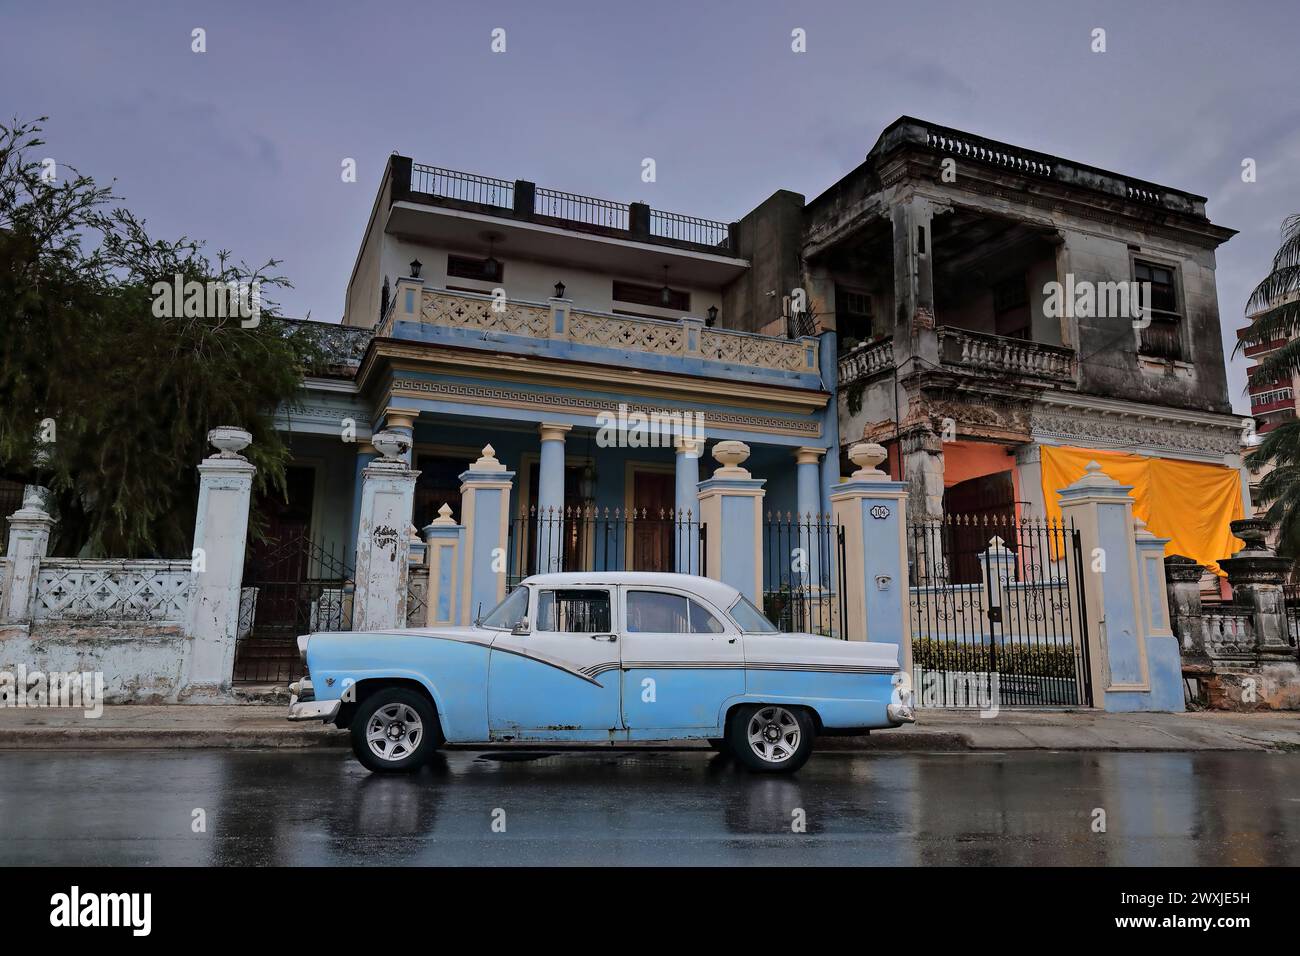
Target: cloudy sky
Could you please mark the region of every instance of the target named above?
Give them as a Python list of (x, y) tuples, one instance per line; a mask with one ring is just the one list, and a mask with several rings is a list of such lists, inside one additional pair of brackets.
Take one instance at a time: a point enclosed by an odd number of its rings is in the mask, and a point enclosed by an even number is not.
[[(48, 117), (48, 155), (108, 181), (160, 236), (188, 234), (252, 262), (277, 257), (296, 287), (280, 296), (286, 314), (335, 321), (386, 156), (395, 150), (429, 163), (723, 220), (737, 219), (778, 187), (813, 197), (861, 161), (882, 128), (904, 113), (1205, 195), (1212, 220), (1242, 231), (1219, 252), (1218, 285), (1226, 342), (1233, 343), (1248, 291), (1267, 270), (1282, 216), (1300, 210), (1300, 109), (1296, 41), (1300, 34), (1300, 4), (1289, 2), (926, 2), (615, 2), (241, 2), (0, 2), (0, 116)], [(1229, 375), (1234, 405), (1243, 412), (1244, 363), (1236, 360)], [(657, 183), (640, 182), (642, 158), (656, 159)], [(1258, 182), (1241, 182), (1241, 161), (1257, 160)], [(341, 182), (343, 159), (357, 161), (358, 183)], [(191, 30), (206, 30), (207, 53), (191, 52)], [(1106, 53), (1090, 51), (1093, 29), (1106, 29)], [(793, 29), (806, 30), (807, 53), (791, 52)], [(493, 28), (506, 30), (506, 52), (490, 50)]]

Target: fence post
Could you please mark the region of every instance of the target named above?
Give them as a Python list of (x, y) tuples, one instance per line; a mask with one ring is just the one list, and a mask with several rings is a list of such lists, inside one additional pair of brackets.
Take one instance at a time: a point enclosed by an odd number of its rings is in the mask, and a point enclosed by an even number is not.
[(464, 530), (451, 516), (451, 507), (445, 503), (439, 508), (439, 517), (421, 530), (425, 544), (425, 562), (428, 569), (428, 581), (426, 626), (454, 626), (460, 622), (458, 611), (461, 542)]
[(55, 521), (44, 509), (44, 490), (37, 486), (25, 486), (22, 507), (8, 518), (9, 530), (6, 554), (0, 558), (6, 571), (0, 577), (0, 622), (8, 624), (24, 624), (32, 621), (40, 563), (47, 556), (50, 534)]
[(762, 606), (763, 584), (762, 509), (765, 480), (755, 478), (741, 465), (750, 455), (750, 448), (741, 441), (729, 440), (717, 443), (712, 454), (722, 467), (715, 470), (712, 478), (698, 483), (699, 516), (701, 523), (707, 525), (705, 566), (708, 576), (733, 586), (758, 606)]
[(1245, 547), (1230, 558), (1220, 559), (1219, 564), (1227, 574), (1233, 589), (1233, 603), (1250, 609), (1253, 617), (1257, 652), (1262, 660), (1295, 658), (1295, 649), (1289, 644), (1282, 583), (1291, 563), (1290, 558), (1278, 557), (1266, 542), (1272, 524), (1264, 517), (1235, 520), (1230, 525), (1233, 534), (1245, 543)]
[(222, 695), (229, 686), (233, 675), (252, 484), (256, 469), (240, 452), (251, 442), (251, 433), (235, 427), (220, 427), (208, 432), (208, 441), (220, 451), (199, 463), (200, 488), (193, 545), (194, 586), (190, 601), (189, 632), (192, 642), (182, 696)]
[(1202, 603), (1199, 583), (1205, 572), (1205, 568), (1192, 559), (1181, 555), (1170, 555), (1164, 559), (1168, 606), (1173, 629), (1180, 642), (1183, 659), (1203, 663), (1208, 662), (1208, 653), (1205, 645), (1202, 621)]
[(1133, 515), (1132, 486), (1123, 485), (1103, 473), (1096, 461), (1088, 463), (1085, 476), (1058, 493), (1064, 522), (1078, 530), (1082, 552), (1082, 577), (1088, 621), (1089, 659), (1094, 705), (1108, 711), (1183, 711), (1182, 670), (1177, 639), (1165, 628), (1153, 628), (1149, 600), (1142, 595), (1158, 582), (1163, 591), (1163, 566), (1152, 572), (1152, 564), (1159, 565), (1151, 538), (1139, 549)]
[(410, 452), (410, 438), (397, 432), (381, 431), (372, 436), (371, 442), (382, 455), (363, 470), (362, 500), (357, 536), (353, 629), (360, 631), (405, 627), (409, 568), (410, 537), (415, 485), (419, 472), (410, 468), (404, 459)]
[(906, 556), (906, 526), (905, 517), (908, 483), (893, 481), (877, 467), (887, 457), (884, 447), (873, 443), (857, 443), (848, 450), (849, 457), (858, 468), (846, 480), (832, 487), (831, 501), (834, 524), (844, 526), (845, 545), (844, 587), (847, 616), (843, 630), (845, 639), (897, 644), (901, 669), (909, 677), (913, 671), (909, 624), (909, 577)]
[(497, 459), (490, 443), (483, 448), (481, 457), (460, 475), (462, 499), (462, 518), (465, 534), (460, 580), (459, 620), (462, 625), (468, 625), (480, 614), (490, 610), (505, 596), (508, 570), (509, 503), (514, 473)]

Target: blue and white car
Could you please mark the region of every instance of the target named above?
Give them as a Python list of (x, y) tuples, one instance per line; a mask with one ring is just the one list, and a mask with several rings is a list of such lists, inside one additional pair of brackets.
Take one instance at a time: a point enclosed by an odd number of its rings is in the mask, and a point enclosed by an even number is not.
[(794, 772), (808, 760), (816, 734), (865, 732), (914, 720), (911, 693), (900, 677), (897, 645), (781, 632), (735, 588), (712, 579), (680, 574), (608, 572), (546, 574), (528, 578), (473, 627), (318, 633), (298, 638), (308, 676), (291, 686), (290, 720), (322, 720), (350, 730), (356, 758), (373, 772), (416, 770), (443, 742), (486, 746), (522, 742), (612, 743), (701, 739), (728, 751), (752, 770)]

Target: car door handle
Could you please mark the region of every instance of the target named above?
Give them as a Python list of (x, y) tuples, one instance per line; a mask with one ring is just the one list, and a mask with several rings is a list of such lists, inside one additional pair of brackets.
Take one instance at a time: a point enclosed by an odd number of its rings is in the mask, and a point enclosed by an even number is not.
[(591, 639), (600, 641), (613, 642), (617, 641), (617, 636), (614, 634), (591, 634)]

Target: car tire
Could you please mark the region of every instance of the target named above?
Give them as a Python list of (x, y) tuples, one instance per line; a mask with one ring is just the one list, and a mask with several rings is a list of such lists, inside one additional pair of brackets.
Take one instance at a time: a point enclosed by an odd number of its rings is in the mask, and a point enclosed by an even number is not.
[(350, 728), (353, 752), (359, 762), (369, 770), (378, 773), (410, 772), (419, 769), (443, 741), (435, 709), (424, 695), (406, 688), (390, 687), (378, 690), (357, 704)]
[(803, 707), (769, 704), (737, 706), (728, 720), (728, 743), (734, 756), (749, 769), (758, 772), (793, 773), (802, 767), (812, 754), (815, 724)]

